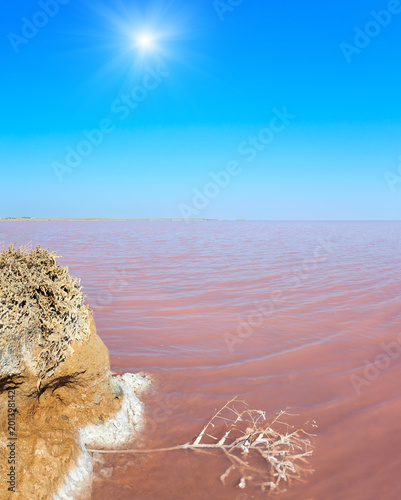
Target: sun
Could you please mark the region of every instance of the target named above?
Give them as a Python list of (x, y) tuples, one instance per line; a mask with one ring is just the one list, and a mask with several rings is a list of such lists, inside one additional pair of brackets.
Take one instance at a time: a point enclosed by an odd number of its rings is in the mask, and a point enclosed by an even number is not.
[(141, 48), (145, 50), (148, 50), (154, 48), (154, 42), (155, 36), (150, 33), (146, 32), (142, 32), (136, 37), (137, 45)]

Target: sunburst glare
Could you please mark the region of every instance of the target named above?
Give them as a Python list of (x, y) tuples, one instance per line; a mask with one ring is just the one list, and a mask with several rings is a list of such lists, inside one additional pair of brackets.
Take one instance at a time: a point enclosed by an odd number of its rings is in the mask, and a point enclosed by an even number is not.
[(141, 32), (139, 35), (135, 36), (136, 45), (140, 48), (144, 50), (151, 50), (156, 48), (155, 45), (155, 35), (149, 32)]

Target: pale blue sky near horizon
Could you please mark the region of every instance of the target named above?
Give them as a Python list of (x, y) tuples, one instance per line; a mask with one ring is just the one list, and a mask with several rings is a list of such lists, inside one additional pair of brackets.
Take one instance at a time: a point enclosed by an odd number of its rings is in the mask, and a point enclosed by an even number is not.
[[(398, 220), (401, 206), (401, 102), (398, 91), (401, 69), (398, 52), (401, 36), (401, 3), (396, 0), (340, 1), (325, 6), (312, 1), (274, 0), (268, 3), (245, 0), (232, 7), (229, 1), (97, 1), (22, 1), (1, 6), (0, 47), (3, 75), (0, 84), (2, 119), (0, 123), (0, 156), (1, 160), (0, 217), (24, 216), (45, 217), (176, 218), (267, 219)], [(155, 35), (153, 46), (145, 50), (135, 45), (138, 34), (145, 32)], [(89, 139), (84, 132), (98, 129), (102, 120), (111, 132)], [(130, 100), (133, 110), (121, 102), (132, 90), (136, 95)], [(218, 174), (234, 163), (235, 174)]]

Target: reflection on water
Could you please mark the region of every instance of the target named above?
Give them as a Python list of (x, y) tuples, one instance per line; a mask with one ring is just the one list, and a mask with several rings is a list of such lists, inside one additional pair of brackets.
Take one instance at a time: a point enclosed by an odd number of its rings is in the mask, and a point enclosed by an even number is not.
[[(401, 499), (401, 487), (397, 474), (401, 465), (400, 398), (401, 359), (399, 291), (401, 223), (395, 222), (113, 222), (1, 222), (0, 233), (7, 243), (40, 243), (64, 256), (59, 263), (68, 266), (72, 274), (81, 278), (88, 302), (94, 310), (98, 333), (109, 348), (113, 370), (154, 373), (158, 382), (147, 398), (147, 427), (138, 445), (149, 447), (169, 446), (186, 442), (199, 432), (217, 408), (236, 395), (271, 415), (289, 406), (299, 424), (313, 417), (319, 424), (315, 455), (311, 462), (316, 471), (307, 485), (294, 484), (280, 498), (302, 500)], [(124, 499), (156, 500), (197, 499), (247, 500), (263, 498), (257, 490), (237, 490), (234, 479), (224, 488), (218, 478), (226, 467), (225, 457), (196, 455), (186, 450), (149, 456), (108, 456), (94, 488), (93, 500)]]

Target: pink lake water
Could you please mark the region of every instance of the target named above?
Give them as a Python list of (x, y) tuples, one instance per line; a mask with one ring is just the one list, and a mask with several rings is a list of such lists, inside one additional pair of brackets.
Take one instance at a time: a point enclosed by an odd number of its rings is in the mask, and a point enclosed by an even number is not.
[[(153, 375), (157, 382), (146, 398), (146, 429), (137, 446), (150, 448), (183, 444), (198, 433), (217, 409), (236, 394), (253, 408), (265, 410), (270, 417), (289, 406), (297, 424), (313, 418), (318, 424), (315, 453), (310, 463), (316, 471), (306, 484), (294, 484), (278, 498), (285, 500), (400, 500), (401, 486), (398, 475), (401, 467), (401, 358), (400, 313), (401, 222), (227, 222), (119, 221), (49, 222), (0, 222), (0, 241), (39, 244), (62, 255), (59, 262), (81, 279), (88, 303), (93, 310), (99, 335), (109, 349), (112, 369), (118, 372), (145, 372)], [(218, 478), (228, 465), (221, 455), (209, 457), (181, 451), (140, 457), (129, 455), (107, 457), (104, 467), (109, 471), (94, 482), (93, 500), (152, 500), (203, 499), (244, 500), (266, 498), (255, 489), (238, 490), (234, 475), (224, 487)]]

